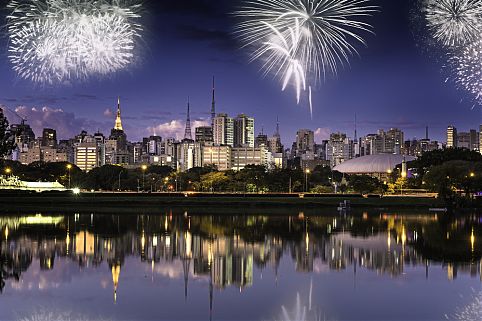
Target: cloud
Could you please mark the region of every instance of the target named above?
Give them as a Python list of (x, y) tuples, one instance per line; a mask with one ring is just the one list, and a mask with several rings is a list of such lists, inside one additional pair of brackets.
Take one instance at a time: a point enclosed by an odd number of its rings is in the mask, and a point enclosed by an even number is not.
[(332, 132), (330, 128), (322, 127), (324, 128), (320, 128), (316, 129), (314, 133), (315, 137), (315, 142), (320, 143), (324, 140), (328, 140), (330, 137), (331, 132)]
[[(24, 106), (15, 107), (15, 112), (23, 117), (25, 117), (37, 136), (41, 135), (43, 128), (51, 128), (56, 129), (58, 139), (66, 139), (71, 138), (80, 133), (81, 130), (85, 130), (91, 133), (100, 130), (107, 130), (112, 126), (111, 122), (100, 122), (76, 117), (74, 113), (66, 112), (59, 108), (53, 108), (49, 107), (37, 108), (35, 107), (31, 108)], [(17, 123), (19, 120), (14, 118), (10, 121)]]
[(109, 108), (108, 108), (104, 111), (103, 115), (108, 118), (111, 119), (115, 116), (114, 115), (113, 111)]
[[(172, 120), (172, 121), (160, 124), (154, 127), (150, 127), (146, 130), (152, 135), (158, 135), (164, 138), (172, 137), (179, 140), (184, 138), (185, 122), (181, 120)], [(191, 121), (191, 126), (193, 138), (195, 133), (195, 128), (203, 126), (209, 126), (209, 121), (201, 119), (197, 120)]]

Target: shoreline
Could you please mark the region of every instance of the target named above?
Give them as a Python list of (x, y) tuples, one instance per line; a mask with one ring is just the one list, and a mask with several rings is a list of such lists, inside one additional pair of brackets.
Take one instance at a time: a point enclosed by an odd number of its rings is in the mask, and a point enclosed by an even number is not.
[(215, 209), (260, 210), (268, 208), (292, 210), (297, 209), (307, 209), (312, 210), (321, 209), (333, 211), (338, 211), (339, 204), (345, 200), (349, 201), (352, 209), (404, 209), (423, 210), (427, 211), (431, 208), (445, 208), (444, 203), (433, 197), (397, 196), (392, 196), (377, 198), (373, 197), (367, 198), (357, 195), (313, 195), (307, 194), (300, 198), (298, 194), (283, 195), (219, 194), (196, 196), (187, 194), (125, 193), (83, 193), (76, 195), (62, 193), (56, 194), (31, 194), (17, 195), (9, 193), (0, 193), (0, 213), (13, 213), (27, 211), (36, 211), (40, 212), (53, 211), (61, 211), (107, 213), (122, 213), (131, 212), (156, 213), (167, 208)]

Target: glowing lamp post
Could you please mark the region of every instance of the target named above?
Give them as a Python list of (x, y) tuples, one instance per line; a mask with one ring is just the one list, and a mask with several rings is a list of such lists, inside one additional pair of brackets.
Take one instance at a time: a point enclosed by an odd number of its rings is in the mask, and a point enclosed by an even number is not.
[(145, 189), (145, 173), (148, 167), (146, 166), (148, 165), (142, 165), (141, 167), (143, 175), (143, 181), (142, 188), (144, 192)]
[(310, 170), (308, 169), (306, 169), (305, 172), (305, 191), (308, 192), (308, 175), (310, 174)]
[(71, 189), (71, 172), (72, 166), (73, 165), (69, 164), (65, 167), (67, 167), (68, 173), (68, 188)]
[(407, 172), (406, 171), (402, 171), (401, 174), (401, 179), (402, 177), (401, 184), (401, 195), (403, 195), (403, 186), (404, 180), (405, 180), (407, 176)]

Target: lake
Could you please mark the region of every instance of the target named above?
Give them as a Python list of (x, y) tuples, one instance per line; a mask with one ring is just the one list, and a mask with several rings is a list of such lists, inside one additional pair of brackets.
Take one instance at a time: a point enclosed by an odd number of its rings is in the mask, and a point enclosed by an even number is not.
[(168, 209), (157, 215), (40, 214), (36, 213), (0, 217), (1, 238), (0, 257), (1, 271), (0, 320), (282, 320), (482, 320), (482, 217), (478, 215), (456, 215), (425, 213), (388, 213), (376, 210), (341, 213), (324, 210), (307, 212), (290, 210), (288, 214), (278, 214), (270, 209), (250, 211), (227, 209), (214, 214), (196, 210)]

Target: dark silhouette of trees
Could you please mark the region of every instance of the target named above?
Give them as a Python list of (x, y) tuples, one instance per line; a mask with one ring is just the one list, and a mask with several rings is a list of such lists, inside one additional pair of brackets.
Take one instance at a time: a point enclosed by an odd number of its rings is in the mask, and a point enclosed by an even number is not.
[(15, 148), (16, 146), (15, 139), (15, 134), (10, 131), (9, 128), (9, 124), (7, 119), (4, 115), (2, 110), (0, 107), (0, 159), (4, 158), (6, 156), (10, 155)]

